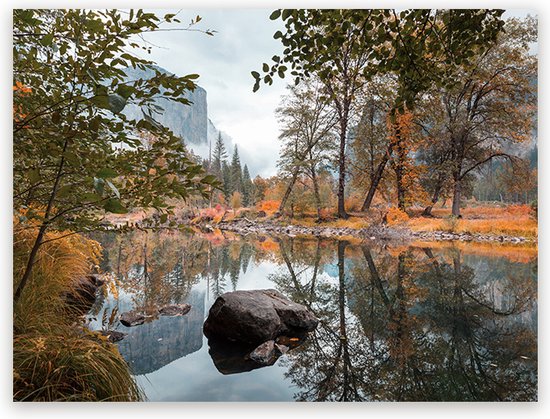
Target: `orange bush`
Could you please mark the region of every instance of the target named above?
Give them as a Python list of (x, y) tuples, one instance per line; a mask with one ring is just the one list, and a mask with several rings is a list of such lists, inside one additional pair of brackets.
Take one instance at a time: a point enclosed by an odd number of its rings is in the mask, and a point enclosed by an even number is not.
[(260, 201), (257, 205), (257, 209), (261, 211), (265, 211), (267, 213), (272, 213), (278, 210), (280, 203), (280, 201), (276, 200), (268, 200), (264, 201)]
[(409, 216), (403, 211), (395, 207), (390, 207), (392, 208), (389, 208), (385, 216), (387, 224), (390, 225), (396, 225), (405, 223), (409, 220)]

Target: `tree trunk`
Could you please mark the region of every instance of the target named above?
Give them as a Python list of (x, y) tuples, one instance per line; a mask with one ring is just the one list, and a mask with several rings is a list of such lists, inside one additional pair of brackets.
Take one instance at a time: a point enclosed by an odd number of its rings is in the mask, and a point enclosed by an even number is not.
[(320, 198), (319, 187), (315, 169), (316, 168), (312, 167), (311, 172), (312, 180), (314, 188), (314, 193), (316, 205), (317, 213), (317, 220), (320, 221), (321, 219), (321, 202)]
[(361, 210), (363, 211), (367, 211), (369, 210), (376, 191), (380, 182), (386, 165), (393, 151), (393, 144), (389, 144), (386, 152), (378, 166), (375, 172), (370, 185), (369, 190), (366, 197)]
[(456, 217), (460, 217), (460, 212), (461, 190), (461, 179), (457, 176), (455, 176), (454, 179), (453, 197), (452, 208), (452, 215)]
[(299, 170), (298, 168), (295, 168), (290, 181), (285, 192), (278, 209), (275, 215), (276, 217), (280, 217), (283, 213), (287, 201), (290, 196), (291, 193), (294, 185), (297, 179)]
[(42, 243), (42, 240), (49, 225), (50, 220), (49, 219), (55, 198), (58, 190), (62, 175), (65, 159), (64, 154), (68, 146), (68, 139), (66, 139), (63, 146), (61, 158), (54, 183), (52, 189), (44, 215), (44, 219), (30, 253), (25, 270), (16, 290), (14, 296), (14, 305), (18, 301), (30, 277), (37, 253)]
[(338, 191), (337, 195), (338, 199), (338, 217), (340, 218), (347, 219), (349, 216), (345, 209), (345, 177), (346, 173), (345, 168), (345, 149), (346, 145), (347, 123), (347, 111), (341, 121), (340, 126), (340, 136), (339, 159), (339, 166)]
[(424, 210), (422, 215), (425, 216), (432, 216), (431, 212), (433, 208), (436, 204), (439, 199), (439, 197), (442, 187), (442, 177), (443, 176), (439, 175), (438, 180), (435, 186), (434, 192), (431, 200), (431, 204), (427, 206)]

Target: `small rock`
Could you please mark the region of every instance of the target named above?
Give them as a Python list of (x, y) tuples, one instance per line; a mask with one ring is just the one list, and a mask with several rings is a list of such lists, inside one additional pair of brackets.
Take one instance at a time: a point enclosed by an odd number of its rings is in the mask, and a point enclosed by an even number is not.
[(130, 312), (126, 312), (121, 314), (120, 318), (120, 322), (126, 327), (130, 327), (143, 324), (145, 321), (145, 316), (142, 314), (131, 311)]
[(279, 350), (275, 348), (275, 343), (272, 339), (261, 344), (248, 355), (248, 358), (259, 364), (264, 365), (272, 365), (278, 358), (280, 354)]
[(191, 305), (187, 304), (172, 304), (174, 305), (169, 305), (161, 307), (158, 311), (159, 311), (160, 315), (165, 316), (182, 316), (186, 314), (190, 311), (191, 307)]
[(122, 340), (127, 334), (122, 332), (111, 330), (103, 330), (99, 332), (102, 336), (106, 336), (109, 342), (114, 343)]

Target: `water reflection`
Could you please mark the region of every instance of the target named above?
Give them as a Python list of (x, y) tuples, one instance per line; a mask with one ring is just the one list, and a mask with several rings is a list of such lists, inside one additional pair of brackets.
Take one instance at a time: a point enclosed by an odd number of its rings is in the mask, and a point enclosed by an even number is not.
[[(439, 247), (433, 244), (418, 244), (411, 246), (376, 246), (333, 240), (274, 239), (265, 237), (244, 239), (219, 232), (204, 236), (175, 233), (135, 233), (129, 235), (114, 235), (99, 238), (106, 249), (103, 269), (114, 274), (116, 286), (96, 308), (96, 317), (129, 334), (119, 345), (120, 351), (133, 367), (136, 374), (154, 374), (157, 391), (162, 392), (163, 380), (177, 368), (185, 374), (187, 355), (212, 358), (209, 374), (232, 373), (250, 370), (249, 365), (235, 369), (234, 359), (221, 349), (208, 352), (202, 333), (202, 324), (210, 306), (219, 294), (237, 289), (276, 288), (291, 299), (307, 306), (320, 320), (319, 326), (303, 344), (279, 359), (275, 365), (284, 368), (285, 386), (294, 388), (294, 399), (317, 401), (404, 400), (537, 400), (536, 249), (514, 248), (479, 248)], [(129, 329), (116, 323), (116, 313), (134, 308), (151, 311), (161, 304), (189, 302), (193, 307), (188, 316), (164, 318)], [(189, 400), (191, 390), (182, 387), (178, 400)], [(275, 367), (266, 367), (261, 374), (275, 374)], [(230, 376), (245, 381), (249, 372)], [(258, 399), (255, 395), (239, 394), (240, 399)], [(102, 327), (98, 319), (94, 327)]]

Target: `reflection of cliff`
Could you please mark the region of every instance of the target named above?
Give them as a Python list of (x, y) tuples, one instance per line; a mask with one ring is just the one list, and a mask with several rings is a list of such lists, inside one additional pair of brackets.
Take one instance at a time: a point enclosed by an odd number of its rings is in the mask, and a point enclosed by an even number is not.
[(161, 317), (155, 321), (131, 328), (121, 327), (121, 330), (128, 334), (119, 344), (119, 351), (129, 364), (135, 375), (147, 374), (155, 371), (175, 360), (197, 351), (201, 348), (203, 339), (202, 328), (205, 315), (204, 299), (205, 295), (204, 291), (198, 291), (192, 290), (185, 302), (191, 304), (192, 308), (187, 315), (180, 317)]

